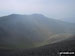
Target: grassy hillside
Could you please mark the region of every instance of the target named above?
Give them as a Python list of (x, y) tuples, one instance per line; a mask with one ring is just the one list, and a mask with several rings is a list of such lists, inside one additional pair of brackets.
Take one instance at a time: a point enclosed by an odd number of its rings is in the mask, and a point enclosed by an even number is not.
[(56, 43), (43, 46), (37, 48), (27, 49), (12, 49), (0, 48), (0, 56), (59, 56), (59, 52), (69, 52), (69, 51), (71, 52), (75, 51), (75, 37), (73, 37), (68, 39), (67, 39), (63, 41)]
[(59, 52), (74, 52), (75, 50), (75, 37), (71, 38), (70, 38), (63, 41), (57, 43), (51, 44), (37, 48), (31, 49), (27, 51), (23, 51), (23, 53), (26, 53), (23, 55), (32, 56), (59, 56)]
[[(50, 44), (52, 42), (56, 42), (54, 41), (58, 42), (57, 41), (67, 38), (65, 37), (68, 36), (71, 34), (75, 34), (75, 28), (74, 24), (70, 23), (68, 23), (61, 21), (45, 17), (44, 15), (37, 14), (29, 15), (25, 15), (11, 14), (13, 15), (3, 16), (5, 17), (0, 17), (0, 47), (4, 47), (17, 48), (27, 48), (25, 49), (30, 48), (42, 46), (48, 43)], [(63, 32), (63, 36), (62, 34)]]

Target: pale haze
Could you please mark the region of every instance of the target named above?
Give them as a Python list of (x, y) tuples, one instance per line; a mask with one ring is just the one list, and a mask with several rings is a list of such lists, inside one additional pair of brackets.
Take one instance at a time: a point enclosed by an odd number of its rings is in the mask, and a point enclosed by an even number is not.
[(75, 0), (0, 0), (0, 16), (3, 16), (11, 14), (26, 14), (27, 15), (36, 13), (45, 15), (46, 16), (50, 18), (58, 19), (67, 18), (75, 18)]

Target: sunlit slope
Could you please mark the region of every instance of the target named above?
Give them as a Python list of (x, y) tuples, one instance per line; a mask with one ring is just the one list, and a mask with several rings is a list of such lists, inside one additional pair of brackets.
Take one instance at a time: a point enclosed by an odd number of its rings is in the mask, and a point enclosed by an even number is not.
[(58, 33), (60, 34), (55, 34), (51, 36), (41, 43), (40, 43), (36, 46), (41, 46), (51, 44), (60, 42), (70, 38), (74, 36), (73, 34), (67, 33)]
[[(75, 37), (72, 37), (67, 39), (56, 43), (50, 44), (36, 48), (35, 48), (28, 50), (24, 50), (22, 54), (24, 55), (31, 56), (31, 55), (35, 56), (39, 55), (37, 56), (45, 56), (43, 55), (48, 56), (59, 56), (59, 53), (62, 52), (74, 52), (75, 50)], [(75, 54), (73, 55), (74, 56), (75, 56)]]
[(43, 15), (39, 14), (28, 15), (24, 15), (12, 14), (13, 15), (3, 16), (5, 17), (0, 17), (0, 45), (3, 46), (10, 46), (18, 48), (29, 48), (34, 47), (38, 45), (38, 46), (42, 46), (39, 44), (42, 43), (49, 39), (51, 35), (52, 36), (56, 36), (56, 34), (63, 33), (69, 33), (74, 34), (75, 33), (75, 29), (74, 31), (75, 27), (74, 24), (67, 23), (65, 22), (52, 19), (48, 18)]
[(49, 44), (51, 44), (63, 41), (64, 40), (68, 39), (74, 36), (73, 34), (65, 33), (59, 33), (61, 34), (56, 34), (52, 36), (50, 36), (50, 37), (46, 42)]

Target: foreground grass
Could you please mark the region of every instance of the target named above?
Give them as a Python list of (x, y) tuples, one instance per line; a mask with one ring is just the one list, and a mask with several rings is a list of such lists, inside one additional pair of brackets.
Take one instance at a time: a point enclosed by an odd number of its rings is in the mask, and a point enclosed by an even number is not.
[(67, 51), (67, 52), (71, 51), (75, 51), (75, 40), (71, 39), (73, 40), (68, 40), (57, 43), (52, 44), (44, 46), (38, 47), (39, 48), (26, 49), (16, 49), (4, 48), (0, 48), (0, 56), (59, 56), (59, 52), (63, 51)]

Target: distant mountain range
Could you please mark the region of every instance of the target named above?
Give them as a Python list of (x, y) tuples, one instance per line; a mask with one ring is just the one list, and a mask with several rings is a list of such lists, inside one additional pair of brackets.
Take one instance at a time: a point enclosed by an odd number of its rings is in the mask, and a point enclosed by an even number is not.
[[(66, 36), (71, 36), (75, 34), (75, 24), (62, 21), (49, 18), (45, 17), (44, 15), (38, 14), (26, 15), (12, 14), (7, 16), (1, 17), (0, 18), (0, 47), (4, 47), (7, 48), (5, 47), (16, 48), (28, 48), (37, 47), (52, 43), (57, 42), (60, 40), (62, 40), (62, 38), (65, 39), (68, 37)], [(60, 37), (57, 37), (58, 36)], [(62, 37), (63, 36), (65, 37)], [(51, 41), (52, 40), (54, 41)]]
[(64, 18), (60, 20), (71, 23), (75, 23), (75, 18)]

